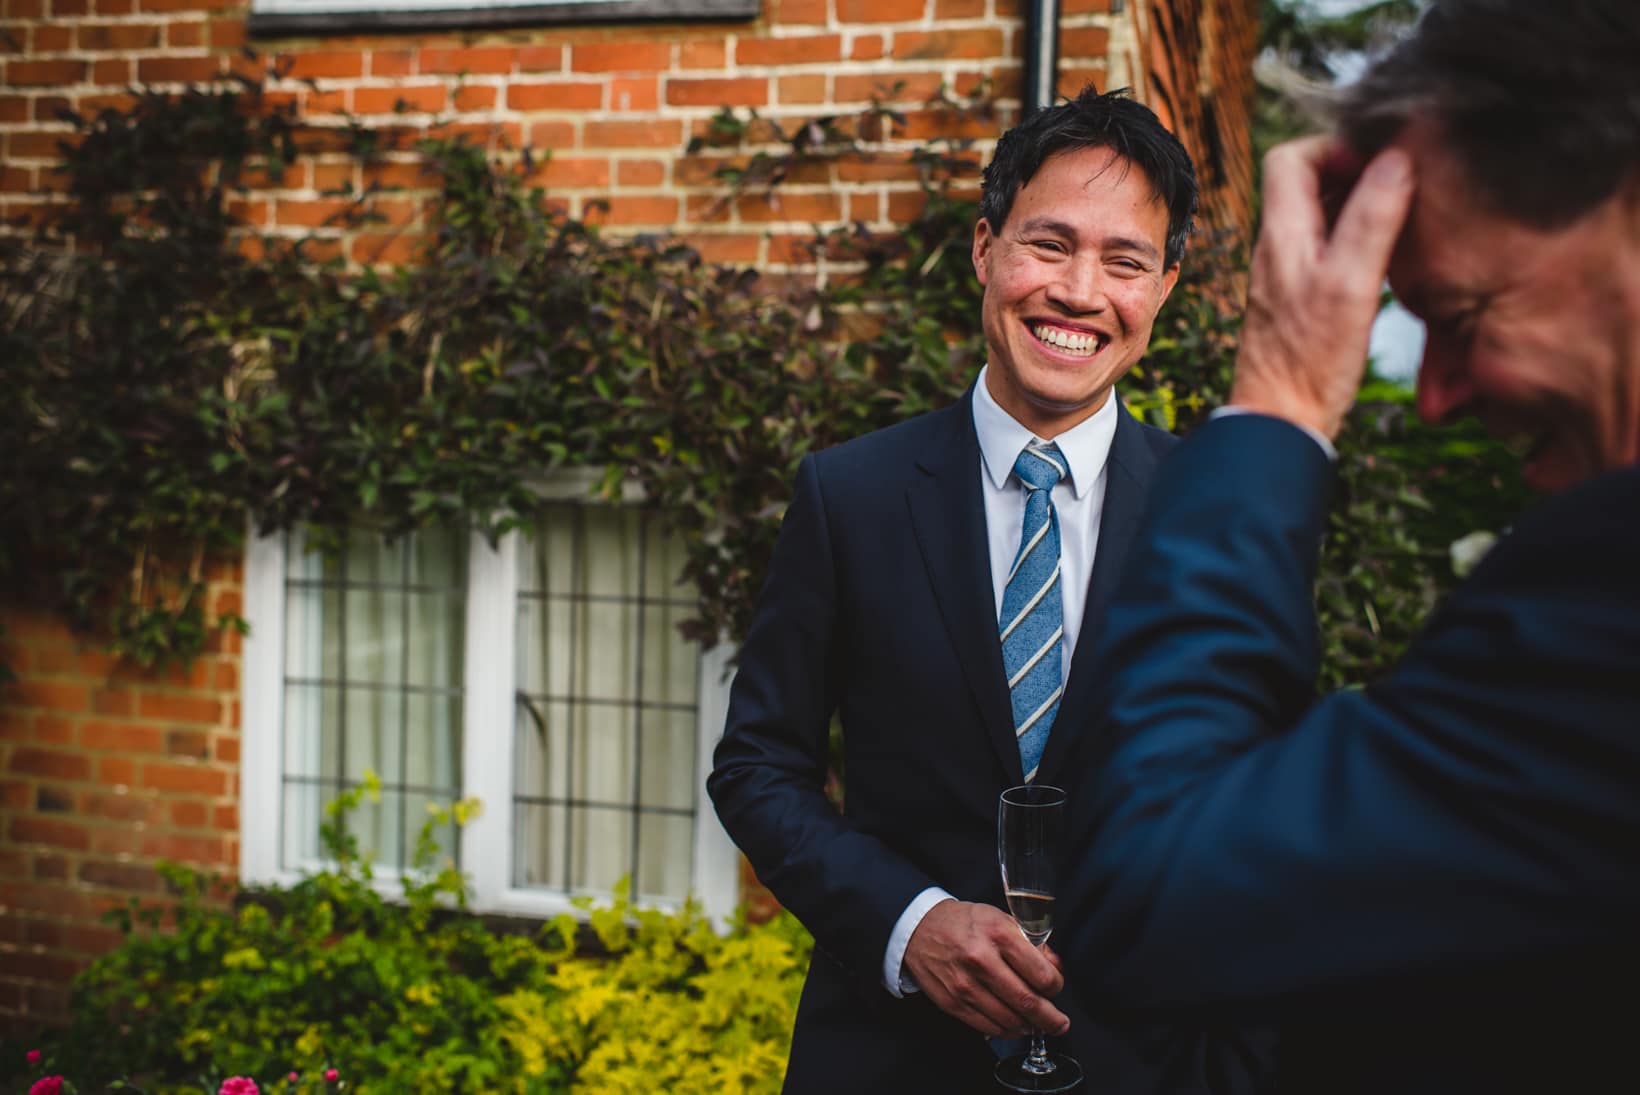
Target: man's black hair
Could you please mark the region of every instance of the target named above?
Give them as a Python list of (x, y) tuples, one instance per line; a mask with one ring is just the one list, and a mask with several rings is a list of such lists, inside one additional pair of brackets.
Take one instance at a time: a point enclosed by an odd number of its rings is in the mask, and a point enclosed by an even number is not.
[(1166, 267), (1180, 262), (1197, 207), (1198, 189), (1193, 163), (1183, 146), (1150, 109), (1128, 97), (1128, 88), (1100, 94), (1090, 85), (1074, 98), (1042, 110), (1002, 135), (984, 175), (980, 210), (995, 234), (1002, 230), (1020, 188), (1027, 185), (1046, 159), (1062, 151), (1106, 146), (1145, 173), (1155, 194), (1168, 208), (1168, 227), (1164, 256)]

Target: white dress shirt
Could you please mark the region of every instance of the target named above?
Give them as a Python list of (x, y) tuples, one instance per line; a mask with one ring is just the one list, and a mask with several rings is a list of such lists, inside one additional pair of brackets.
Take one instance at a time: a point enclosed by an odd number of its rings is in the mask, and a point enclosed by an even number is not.
[[(971, 406), (981, 454), (979, 474), (984, 504), (996, 615), (1000, 615), (1008, 574), (1018, 550), (1023, 526), (1025, 488), (1012, 470), (1019, 453), (1032, 441), (1054, 441), (1069, 464), (1069, 474), (1052, 488), (1052, 501), (1058, 517), (1061, 552), (1062, 637), (1061, 684), (1067, 679), (1082, 620), (1100, 527), (1106, 483), (1106, 466), (1117, 423), (1117, 402), (1113, 393), (1092, 416), (1053, 439), (1037, 438), (996, 403), (986, 385), (987, 365), (977, 380)], [(919, 989), (902, 971), (904, 955), (911, 936), (931, 907), (953, 896), (938, 886), (925, 889), (911, 902), (896, 923), (885, 952), (883, 967), (884, 986), (896, 997)]]

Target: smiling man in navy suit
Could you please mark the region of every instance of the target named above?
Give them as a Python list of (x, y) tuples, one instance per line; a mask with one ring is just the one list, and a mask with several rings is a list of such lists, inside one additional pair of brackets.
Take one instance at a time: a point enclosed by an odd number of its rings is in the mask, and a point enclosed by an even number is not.
[[(1101, 639), (1103, 674), (1079, 741), (1088, 782), (1073, 802), (1076, 834), (1061, 942), (1071, 985), (1091, 1002), (1145, 1016), (1263, 1013), (1284, 1022), (1277, 1092), (1582, 1093), (1636, 1090), (1633, 989), (1640, 972), (1640, 84), (1640, 5), (1628, 0), (1436, 0), (1411, 38), (1364, 76), (1344, 104), (1340, 138), (1312, 138), (1271, 152), (1243, 341), (1228, 413), (1201, 426), (1166, 459)], [(1468, 413), (1526, 449), (1525, 475), (1550, 496), (1520, 518), (1434, 616), (1392, 674), (1362, 689), (1315, 697), (1318, 649), (1311, 591), (1333, 472), (1327, 445), (1355, 396), (1385, 273), (1393, 290), (1428, 326), (1417, 406), (1433, 422)]]
[[(1034, 1025), (1065, 1038), (1101, 1093), (1194, 1092), (1240, 1067), (1240, 1044), (1158, 1029), (1116, 1029), (1053, 1003), (1063, 983), (1054, 959), (1031, 948), (1005, 912), (995, 852), (998, 794), (1027, 780), (1076, 783), (1064, 766), (1094, 674), (1088, 652), (1157, 460), (1174, 439), (1131, 418), (1112, 389), (1145, 353), (1155, 315), (1175, 284), (1198, 193), (1188, 154), (1148, 109), (1121, 95), (1087, 93), (1031, 117), (1002, 138), (986, 174), (971, 256), (981, 285), (988, 364), (958, 404), (804, 459), (765, 588), (741, 654), (726, 726), (708, 785), (721, 819), (772, 893), (812, 931), (817, 945), (798, 1013), (786, 1091), (823, 1093), (992, 1091), (993, 1036), (1018, 1036)], [(835, 713), (842, 722), (846, 795), (842, 813), (824, 795), (829, 725)]]

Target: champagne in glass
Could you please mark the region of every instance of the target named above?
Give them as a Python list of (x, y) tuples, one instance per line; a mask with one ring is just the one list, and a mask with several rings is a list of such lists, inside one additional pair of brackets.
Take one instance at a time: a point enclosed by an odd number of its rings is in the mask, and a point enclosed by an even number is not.
[(1033, 946), (1040, 946), (1046, 943), (1051, 934), (1054, 903), (1054, 895), (1026, 889), (1011, 889), (1006, 891), (1006, 898), (1009, 909), (1022, 931)]
[[(1029, 943), (1040, 948), (1051, 935), (1058, 864), (1066, 801), (1064, 790), (1044, 785), (1026, 785), (1007, 789), (1000, 798), (998, 824), (998, 855), (1004, 891), (1009, 909)], [(1083, 1072), (1077, 1060), (1063, 1053), (1048, 1053), (1044, 1034), (1032, 1031), (1030, 1053), (1007, 1057), (997, 1063), (995, 1077), (1003, 1087), (1016, 1092), (1050, 1093), (1070, 1091), (1081, 1084)]]

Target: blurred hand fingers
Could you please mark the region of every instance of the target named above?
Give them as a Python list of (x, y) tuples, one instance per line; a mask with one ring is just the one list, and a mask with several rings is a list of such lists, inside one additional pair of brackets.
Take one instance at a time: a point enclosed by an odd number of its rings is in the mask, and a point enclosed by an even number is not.
[(1327, 247), (1327, 263), (1335, 276), (1347, 279), (1349, 285), (1375, 300), (1409, 209), (1414, 189), (1413, 169), (1410, 155), (1398, 148), (1390, 148), (1381, 152), (1372, 160), (1351, 191), (1339, 215)]
[(1314, 254), (1326, 238), (1326, 223), (1321, 201), (1323, 168), (1335, 155), (1335, 141), (1325, 137), (1308, 137), (1278, 145), (1267, 154), (1264, 161), (1264, 197), (1259, 247), (1268, 254)]

